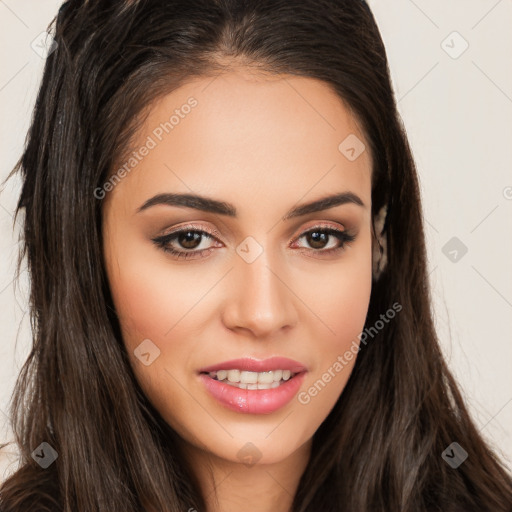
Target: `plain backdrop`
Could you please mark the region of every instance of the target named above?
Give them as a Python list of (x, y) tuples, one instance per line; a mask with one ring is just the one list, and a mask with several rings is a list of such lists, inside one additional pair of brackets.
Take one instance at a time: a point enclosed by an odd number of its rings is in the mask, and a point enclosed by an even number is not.
[[(512, 70), (512, 2), (508, 0), (392, 0), (385, 2), (374, 0), (370, 2), (386, 46), (395, 93), (416, 161), (421, 184), (435, 319), (444, 352), (450, 367), (459, 381), (478, 427), (483, 435), (512, 466)], [(0, 180), (4, 180), (21, 154), (44, 63), (31, 44), (45, 30), (61, 4), (61, 0), (0, 0)], [(0, 196), (0, 442), (12, 439), (7, 417), (9, 399), (18, 373), (28, 353), (31, 342), (26, 299), (27, 273), (23, 270), (16, 294), (13, 280), (18, 248), (19, 223), (13, 224), (13, 213), (19, 191), (18, 178), (9, 181)], [(10, 446), (0, 458), (0, 482), (16, 467), (16, 453)], [(454, 440), (463, 446), (465, 440)]]

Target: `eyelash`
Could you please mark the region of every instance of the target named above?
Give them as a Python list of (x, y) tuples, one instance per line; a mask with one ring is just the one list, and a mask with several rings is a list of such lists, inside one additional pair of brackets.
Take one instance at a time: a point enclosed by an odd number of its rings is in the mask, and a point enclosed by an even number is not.
[[(210, 248), (199, 250), (180, 251), (170, 247), (169, 243), (184, 233), (192, 232), (202, 234), (205, 238), (214, 239), (214, 233), (204, 229), (199, 229), (194, 226), (186, 226), (174, 232), (159, 237), (153, 238), (152, 241), (165, 252), (170, 254), (177, 259), (184, 258), (182, 259), (200, 258), (214, 250), (214, 248)], [(331, 255), (345, 249), (345, 246), (350, 244), (355, 240), (356, 236), (345, 231), (340, 230), (327, 226), (319, 225), (307, 230), (300, 235), (297, 239), (298, 240), (311, 233), (320, 233), (333, 236), (342, 244), (338, 247), (331, 248), (326, 250), (318, 249), (298, 248), (303, 252), (309, 252), (320, 253), (323, 255)]]

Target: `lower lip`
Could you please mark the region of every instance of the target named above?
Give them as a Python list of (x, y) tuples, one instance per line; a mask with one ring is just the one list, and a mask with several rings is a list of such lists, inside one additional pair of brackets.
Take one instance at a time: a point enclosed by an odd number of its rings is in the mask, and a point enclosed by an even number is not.
[(289, 403), (298, 392), (302, 383), (303, 383), (306, 372), (301, 372), (282, 384), (276, 388), (260, 390), (251, 390), (238, 388), (211, 378), (208, 374), (200, 374), (199, 376), (203, 382), (210, 394), (215, 398), (224, 406), (236, 412), (252, 414), (269, 414), (279, 409)]

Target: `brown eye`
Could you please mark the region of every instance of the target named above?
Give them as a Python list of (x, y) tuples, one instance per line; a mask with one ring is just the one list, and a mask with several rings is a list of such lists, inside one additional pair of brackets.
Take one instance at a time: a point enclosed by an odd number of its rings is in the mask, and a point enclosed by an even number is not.
[(195, 249), (200, 243), (203, 237), (203, 236), (200, 232), (188, 231), (179, 233), (176, 238), (179, 244), (183, 247), (187, 249)]
[(322, 249), (327, 243), (329, 239), (330, 235), (323, 231), (317, 231), (312, 231), (305, 235), (306, 239), (311, 247), (317, 249)]
[(206, 230), (186, 228), (158, 237), (151, 239), (157, 246), (177, 259), (181, 258), (185, 259), (198, 258), (203, 257), (213, 251), (213, 246), (202, 247), (204, 241), (208, 246), (207, 242), (215, 240), (215, 237)]
[[(322, 253), (330, 253), (334, 251), (341, 250), (345, 247), (346, 244), (355, 240), (355, 236), (347, 233), (348, 232), (328, 227), (324, 228), (315, 228), (308, 231), (300, 236), (299, 239), (305, 239), (308, 245), (314, 252)], [(327, 248), (325, 247), (331, 243), (338, 244)], [(308, 249), (308, 247), (300, 247), (304, 249)]]

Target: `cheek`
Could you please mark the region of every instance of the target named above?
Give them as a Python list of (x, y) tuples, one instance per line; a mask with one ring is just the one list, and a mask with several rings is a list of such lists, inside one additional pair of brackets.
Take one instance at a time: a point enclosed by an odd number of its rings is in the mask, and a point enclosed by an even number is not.
[(153, 262), (149, 264), (145, 258), (140, 259), (133, 252), (130, 257), (126, 257), (119, 261), (119, 268), (115, 274), (110, 280), (112, 292), (116, 309), (120, 318), (126, 341), (132, 344), (142, 341), (133, 338), (141, 337), (153, 339), (163, 339), (167, 334), (172, 335), (176, 330), (192, 305), (200, 299), (202, 287), (197, 285), (190, 273), (186, 272), (171, 272), (169, 265), (161, 262)]
[(367, 313), (371, 291), (371, 268), (359, 264), (358, 268), (344, 269), (337, 280), (335, 275), (329, 285), (321, 306), (324, 312), (325, 322), (331, 329), (331, 336), (326, 336), (326, 340), (341, 349), (349, 341), (362, 331)]
[[(129, 251), (117, 252), (116, 265), (110, 266), (109, 278), (114, 304), (119, 318), (123, 340), (134, 373), (143, 391), (156, 408), (162, 411), (171, 409), (179, 416), (185, 406), (178, 400), (180, 386), (173, 377), (188, 375), (194, 366), (194, 356), (197, 357), (201, 336), (196, 335), (201, 322), (199, 316), (204, 315), (205, 301), (200, 301), (214, 281), (210, 282), (210, 277), (202, 284), (197, 278), (197, 274), (185, 271), (178, 271), (162, 258), (156, 259), (146, 252), (142, 254), (137, 245), (133, 244)], [(147, 339), (156, 357), (151, 354), (150, 364), (146, 366), (136, 355), (143, 352), (139, 347), (147, 346)]]
[(306, 277), (302, 280), (301, 291), (302, 295), (314, 314), (320, 322), (314, 325), (316, 332), (310, 332), (311, 339), (319, 340), (323, 349), (332, 355), (333, 351), (345, 350), (360, 333), (363, 329), (367, 314), (372, 287), (371, 246), (369, 236), (364, 236), (357, 247), (351, 247), (340, 261), (334, 264)]
[[(134, 253), (119, 262), (120, 269), (110, 279), (114, 302), (120, 321), (122, 335), (133, 371), (141, 388), (157, 410), (164, 414), (166, 421), (175, 427), (173, 419), (186, 416), (187, 402), (182, 395), (181, 387), (178, 382), (183, 382), (193, 364), (194, 356), (197, 352), (200, 336), (194, 336), (198, 323), (197, 315), (202, 311), (198, 306), (196, 311), (193, 307), (204, 295), (206, 286), (199, 286), (194, 282), (190, 273), (170, 272), (169, 266), (137, 259)], [(135, 354), (143, 352), (137, 347), (151, 339), (150, 347), (158, 355), (146, 366)], [(171, 416), (165, 414), (172, 410)], [(158, 348), (153, 349), (153, 344)]]
[(316, 281), (309, 279), (302, 286), (303, 294), (309, 304), (314, 305), (313, 312), (318, 320), (308, 325), (309, 331), (308, 339), (314, 340), (314, 349), (311, 353), (312, 360), (311, 371), (298, 397), (298, 402), (318, 418), (325, 418), (335, 404), (346, 385), (356, 361), (360, 342), (359, 336), (363, 330), (368, 310), (372, 284), (370, 242), (368, 237), (348, 258), (329, 269), (325, 275), (316, 275)]

